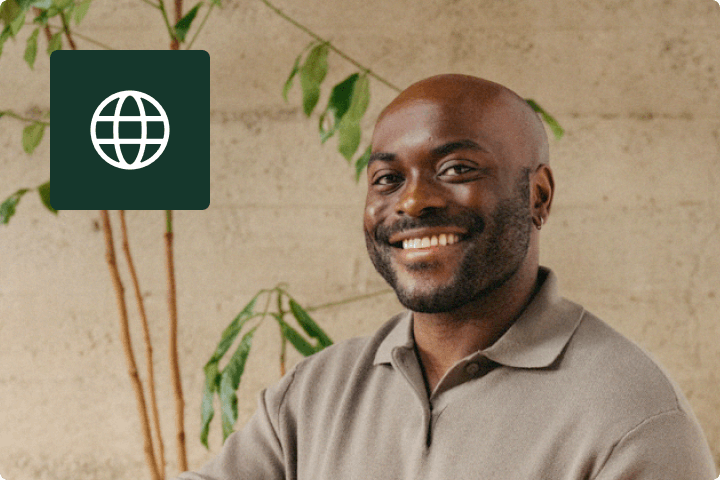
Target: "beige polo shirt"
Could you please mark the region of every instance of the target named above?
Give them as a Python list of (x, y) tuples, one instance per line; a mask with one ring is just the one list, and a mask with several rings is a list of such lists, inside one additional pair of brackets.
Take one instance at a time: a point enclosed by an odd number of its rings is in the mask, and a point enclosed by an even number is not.
[(428, 399), (413, 343), (411, 313), (401, 314), (387, 323), (371, 338), (354, 339), (329, 348), (301, 362), (277, 384), (260, 394), (259, 408), (245, 428), (228, 438), (219, 456), (196, 473), (185, 473), (178, 478), (187, 480), (274, 479), (324, 480), (445, 480), (468, 479), (501, 480), (713, 480), (716, 471), (705, 438), (682, 393), (647, 354), (583, 308), (558, 296), (555, 275), (543, 268), (544, 285), (521, 316), (495, 344), (460, 361), (444, 376)]

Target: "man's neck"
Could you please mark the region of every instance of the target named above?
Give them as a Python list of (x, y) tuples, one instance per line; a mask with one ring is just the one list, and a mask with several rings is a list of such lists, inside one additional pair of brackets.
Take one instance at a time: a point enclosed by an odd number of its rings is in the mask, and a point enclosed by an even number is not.
[(434, 314), (413, 312), (413, 330), (418, 357), (424, 374), (429, 394), (433, 392), (439, 381), (450, 368), (461, 359), (473, 353), (488, 347), (500, 338), (521, 314), (535, 293), (538, 281), (538, 268), (536, 266), (518, 272), (502, 286), (476, 301), (449, 312)]

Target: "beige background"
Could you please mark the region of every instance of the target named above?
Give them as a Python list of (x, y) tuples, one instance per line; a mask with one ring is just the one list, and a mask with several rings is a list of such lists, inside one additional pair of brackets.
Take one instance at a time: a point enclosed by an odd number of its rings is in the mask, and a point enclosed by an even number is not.
[[(720, 148), (720, 7), (712, 0), (443, 0), (330, 0), (284, 0), (279, 6), (367, 66), (402, 87), (434, 73), (459, 72), (488, 77), (542, 103), (568, 131), (565, 139), (550, 142), (557, 187), (554, 210), (543, 232), (542, 262), (557, 271), (565, 295), (585, 306), (651, 352), (685, 391), (706, 433), (716, 460), (720, 461)], [(310, 39), (256, 0), (236, 0), (214, 12), (195, 46), (211, 54), (211, 207), (205, 211), (176, 213), (176, 265), (179, 297), (180, 343), (190, 466), (196, 468), (220, 449), (219, 424), (213, 424), (210, 453), (198, 441), (202, 368), (227, 323), (258, 289), (284, 282), (304, 305), (315, 305), (386, 288), (366, 257), (360, 228), (365, 186), (353, 183), (351, 169), (335, 150), (334, 140), (321, 147), (314, 119), (303, 118), (297, 85), (286, 104), (279, 93), (293, 60)], [(10, 225), (0, 227), (0, 471), (6, 479), (147, 479), (135, 405), (118, 336), (118, 318), (96, 211), (46, 213), (36, 196), (25, 197)], [(175, 473), (172, 406), (165, 353), (167, 340), (162, 212), (127, 212), (131, 239), (152, 326), (169, 473)], [(165, 29), (156, 11), (138, 0), (95, 0), (78, 31), (121, 49), (166, 48)], [(49, 60), (40, 53), (33, 73), (21, 60), (29, 27), (7, 43), (0, 64), (0, 108), (26, 113), (49, 107)], [(49, 143), (46, 137), (33, 155), (25, 155), (20, 145), (21, 122), (0, 119), (0, 198), (49, 179)], [(370, 333), (400, 307), (390, 294), (375, 299), (316, 313), (335, 341)], [(254, 410), (256, 391), (279, 378), (277, 328), (268, 322), (257, 337), (240, 393), (241, 425)], [(395, 93), (374, 80), (363, 142), (367, 143), (374, 118)], [(354, 71), (348, 63), (331, 53), (331, 70), (322, 103), (331, 85)], [(135, 304), (129, 301), (139, 362), (143, 360)], [(96, 48), (78, 38), (80, 48)]]

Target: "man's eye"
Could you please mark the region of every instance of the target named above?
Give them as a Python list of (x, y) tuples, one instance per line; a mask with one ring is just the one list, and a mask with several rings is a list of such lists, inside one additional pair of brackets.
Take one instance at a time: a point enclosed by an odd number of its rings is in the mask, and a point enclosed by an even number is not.
[(385, 174), (376, 178), (373, 183), (375, 185), (392, 185), (397, 183), (400, 181), (400, 177), (395, 174)]
[(443, 169), (440, 173), (441, 176), (458, 176), (469, 172), (473, 170), (473, 168), (466, 165), (460, 164), (455, 164)]

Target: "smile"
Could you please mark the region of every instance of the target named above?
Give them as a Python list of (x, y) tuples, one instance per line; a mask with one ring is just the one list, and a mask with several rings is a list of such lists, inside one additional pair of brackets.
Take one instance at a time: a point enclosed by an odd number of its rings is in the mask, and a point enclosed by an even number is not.
[(443, 233), (442, 234), (422, 237), (406, 239), (402, 241), (402, 249), (418, 249), (439, 246), (445, 246), (454, 244), (460, 240), (460, 236), (452, 233), (447, 234)]

